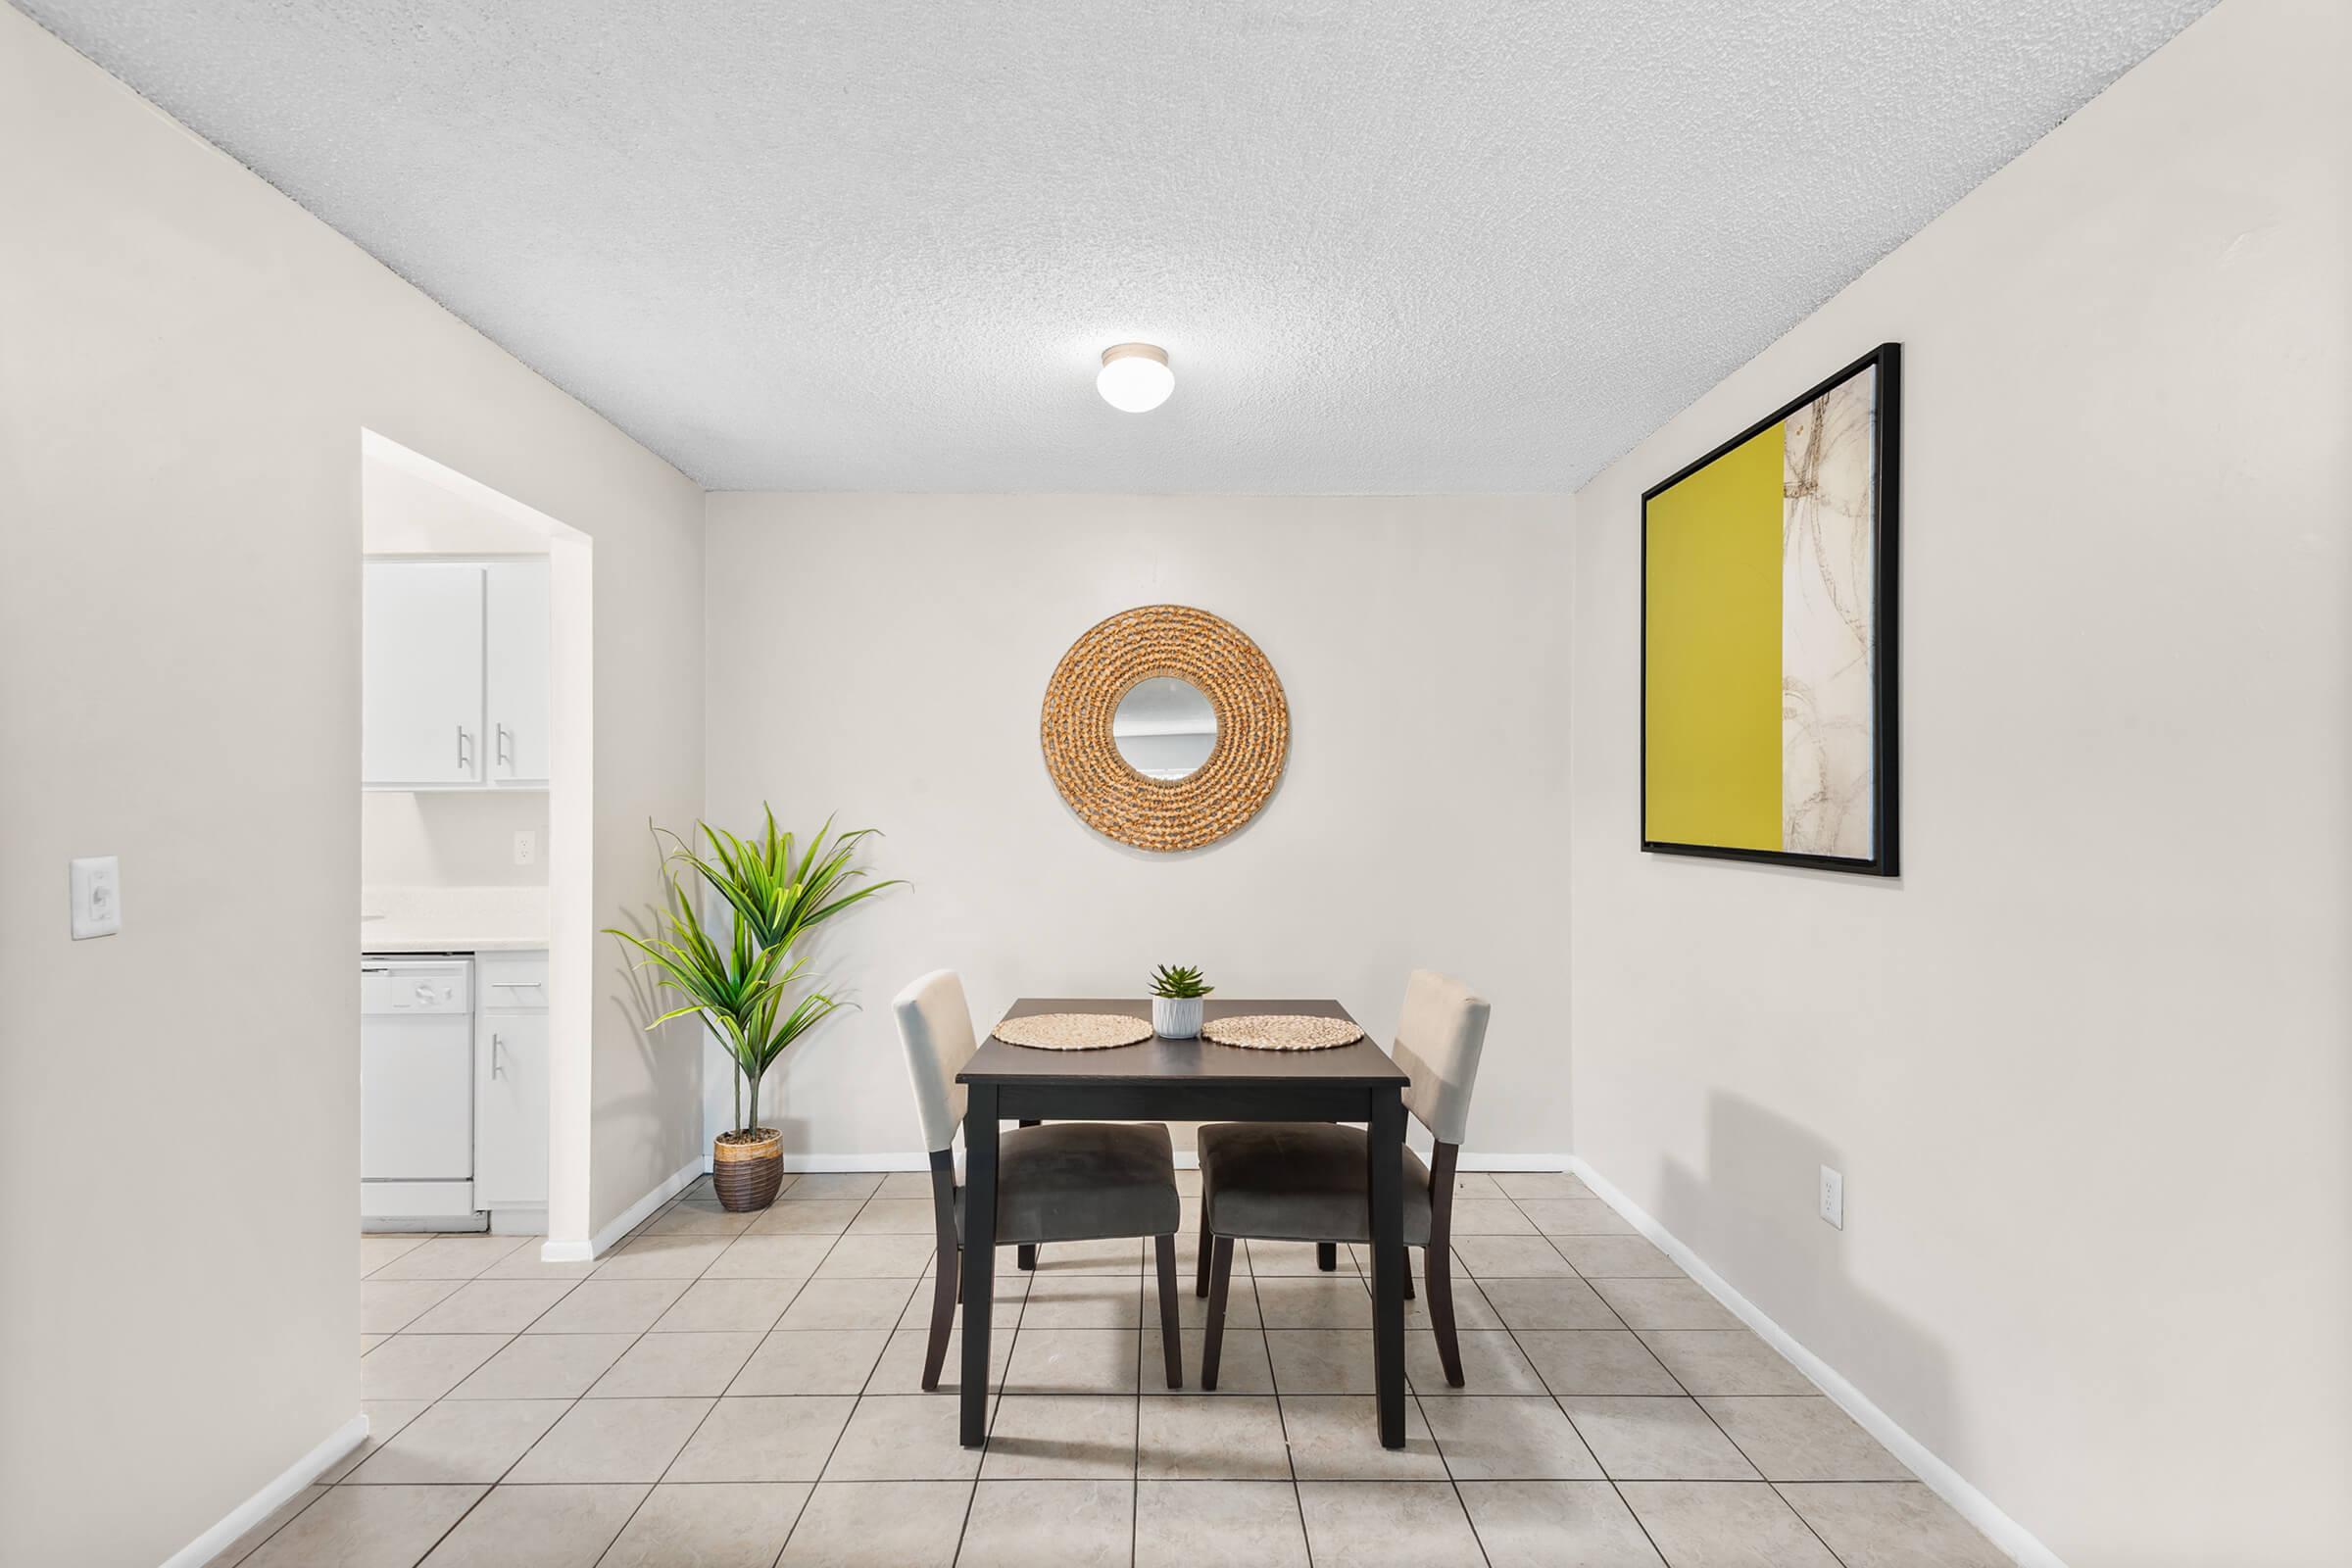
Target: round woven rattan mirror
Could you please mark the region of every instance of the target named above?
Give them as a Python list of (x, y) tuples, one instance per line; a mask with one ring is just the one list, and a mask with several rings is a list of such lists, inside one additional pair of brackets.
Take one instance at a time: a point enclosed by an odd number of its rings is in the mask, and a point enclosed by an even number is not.
[[(1082, 635), (1059, 662), (1045, 695), (1040, 740), (1049, 774), (1074, 812), (1097, 831), (1128, 845), (1157, 853), (1190, 850), (1213, 842), (1247, 823), (1262, 807), (1278, 783), (1287, 757), (1288, 710), (1282, 686), (1265, 655), (1239, 629), (1213, 614), (1185, 606), (1141, 607), (1106, 618)], [(1178, 777), (1152, 777), (1129, 760), (1114, 730), (1123, 702), (1136, 687), (1154, 679), (1179, 681), (1205, 697), (1215, 718), (1207, 758)], [(1138, 755), (1135, 736), (1126, 732), (1127, 752)]]

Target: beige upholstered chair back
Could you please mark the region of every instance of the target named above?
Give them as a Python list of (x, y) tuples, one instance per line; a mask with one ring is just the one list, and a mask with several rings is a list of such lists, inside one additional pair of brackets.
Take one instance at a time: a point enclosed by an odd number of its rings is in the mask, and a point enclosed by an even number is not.
[(894, 999), (893, 1007), (907, 1057), (908, 1068), (927, 1151), (936, 1152), (950, 1149), (966, 1110), (967, 1091), (955, 1079), (978, 1049), (965, 995), (957, 973), (940, 969), (913, 982)]
[(1403, 1096), (1404, 1105), (1428, 1127), (1437, 1141), (1457, 1145), (1463, 1141), (1470, 1101), (1490, 1013), (1490, 1004), (1458, 981), (1434, 971), (1416, 970), (1410, 978), (1392, 1055), (1412, 1080)]

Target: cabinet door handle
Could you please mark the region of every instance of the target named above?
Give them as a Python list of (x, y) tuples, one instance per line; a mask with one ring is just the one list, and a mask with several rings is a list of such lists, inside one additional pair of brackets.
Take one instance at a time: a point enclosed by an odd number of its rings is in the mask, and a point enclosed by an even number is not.
[(503, 1040), (499, 1034), (493, 1032), (491, 1041), (493, 1049), (492, 1059), (492, 1075), (494, 1079), (503, 1077), (503, 1061), (502, 1057)]
[(509, 751), (509, 731), (503, 723), (495, 725), (495, 760), (498, 764), (511, 766), (514, 762)]
[(466, 726), (461, 723), (457, 726), (457, 765), (462, 772), (472, 768), (471, 737)]

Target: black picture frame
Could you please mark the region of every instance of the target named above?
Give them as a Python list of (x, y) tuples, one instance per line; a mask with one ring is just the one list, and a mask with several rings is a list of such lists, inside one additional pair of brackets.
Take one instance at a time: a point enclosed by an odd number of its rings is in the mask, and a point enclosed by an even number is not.
[[(1901, 344), (1886, 341), (1643, 492), (1641, 596), (1640, 775), (1641, 850), (1645, 853), (1737, 860), (1889, 878), (1899, 876), (1898, 680)], [(1875, 468), (1872, 516), (1874, 643), (1872, 656), (1874, 854), (1868, 858), (1682, 843), (1652, 839), (1647, 828), (1647, 790), (1649, 508), (1653, 499), (1861, 372), (1875, 368), (1878, 373), (1873, 454)]]

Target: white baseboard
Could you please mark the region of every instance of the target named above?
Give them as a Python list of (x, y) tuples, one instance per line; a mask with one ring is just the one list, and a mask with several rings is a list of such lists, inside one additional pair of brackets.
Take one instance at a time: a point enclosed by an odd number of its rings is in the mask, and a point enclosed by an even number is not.
[(551, 1239), (542, 1245), (540, 1256), (544, 1262), (581, 1262), (602, 1256), (660, 1206), (706, 1173), (710, 1162), (707, 1155), (699, 1155), (661, 1182), (588, 1241)]
[(833, 1172), (846, 1173), (925, 1171), (929, 1169), (928, 1154), (918, 1152), (910, 1153), (844, 1153), (785, 1152), (782, 1156), (783, 1169), (788, 1172)]
[(2066, 1568), (2060, 1558), (1949, 1465), (1888, 1416), (1826, 1361), (1803, 1346), (1729, 1284), (1677, 1238), (1579, 1157), (1569, 1157), (1564, 1165), (1690, 1276), (1783, 1355), (1975, 1528), (2023, 1568)]
[(1570, 1169), (1571, 1156), (1563, 1153), (1519, 1154), (1515, 1153), (1482, 1153), (1465, 1152), (1457, 1156), (1457, 1170), (1487, 1172), (1559, 1172)]
[(293, 1464), (192, 1542), (165, 1561), (162, 1568), (202, 1568), (360, 1445), (368, 1435), (369, 1423), (366, 1414), (356, 1414)]

